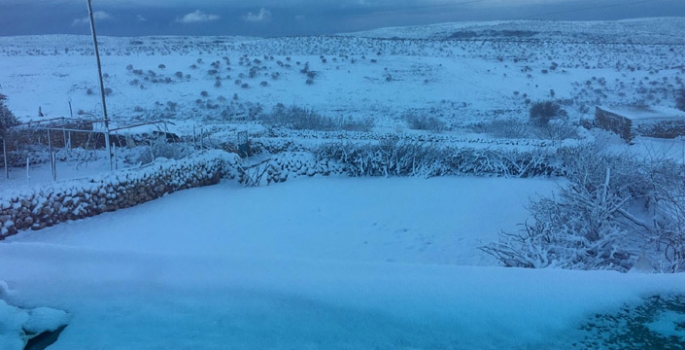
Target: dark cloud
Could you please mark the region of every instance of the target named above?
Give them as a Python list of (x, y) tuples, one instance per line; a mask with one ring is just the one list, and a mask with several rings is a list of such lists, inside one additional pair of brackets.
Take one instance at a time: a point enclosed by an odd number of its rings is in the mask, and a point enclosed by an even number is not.
[[(103, 0), (93, 4), (94, 10), (109, 16), (96, 19), (99, 34), (121, 36), (152, 35), (242, 35), (275, 36), (326, 34), (370, 29), (379, 27), (424, 24), (453, 21), (475, 21), (521, 19), (585, 20), (616, 19), (638, 17), (673, 16), (685, 16), (685, 1), (678, 0), (451, 0), (256, 0), (247, 2), (242, 0), (195, 0), (189, 8), (186, 1), (176, 0)], [(16, 0), (0, 0), (0, 35), (55, 34), (89, 34), (87, 26), (73, 25), (83, 23), (87, 16), (85, 0), (42, 0), (39, 7), (34, 1)]]

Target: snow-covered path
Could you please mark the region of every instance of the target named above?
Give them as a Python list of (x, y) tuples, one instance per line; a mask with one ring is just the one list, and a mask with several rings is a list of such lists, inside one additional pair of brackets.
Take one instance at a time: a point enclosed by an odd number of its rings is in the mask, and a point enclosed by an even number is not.
[(47, 306), (67, 310), (73, 316), (69, 326), (50, 349), (508, 349), (562, 349), (579, 338), (578, 327), (590, 314), (613, 311), (624, 303), (637, 301), (641, 296), (667, 292), (685, 293), (685, 276), (501, 268), (475, 249), (480, 239), (487, 243), (501, 229), (512, 229), (527, 216), (522, 206), (530, 195), (549, 193), (555, 186), (553, 181), (461, 178), (419, 179), (313, 179), (294, 181), (266, 188), (244, 188), (228, 184), (179, 192), (141, 206), (35, 232), (20, 234), (0, 244), (0, 280), (6, 280), (11, 292), (2, 297), (12, 304), (26, 307)]

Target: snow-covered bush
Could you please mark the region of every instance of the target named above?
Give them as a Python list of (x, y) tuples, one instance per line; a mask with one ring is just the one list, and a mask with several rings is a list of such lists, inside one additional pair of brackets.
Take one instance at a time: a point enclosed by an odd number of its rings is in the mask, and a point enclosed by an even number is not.
[(681, 109), (679, 110), (685, 111), (685, 88), (678, 90), (676, 94), (676, 108)]
[(446, 130), (447, 126), (445, 122), (438, 118), (434, 116), (428, 116), (424, 114), (420, 114), (415, 111), (408, 111), (402, 114), (402, 118), (406, 121), (409, 128), (415, 130), (423, 130), (437, 132), (441, 132)]
[(499, 241), (480, 247), (485, 252), (494, 256), (505, 266), (536, 268), (552, 266), (574, 269), (608, 269), (627, 271), (632, 267), (639, 255), (644, 255), (653, 270), (673, 272), (685, 271), (685, 186), (682, 166), (663, 159), (649, 163), (624, 155), (607, 155), (592, 146), (584, 146), (561, 151), (568, 183), (553, 197), (540, 198), (532, 201), (528, 208), (533, 220), (525, 223), (517, 233), (502, 232)]
[(297, 106), (291, 106), (287, 107), (279, 102), (270, 113), (262, 114), (259, 117), (263, 124), (270, 126), (284, 127), (295, 130), (306, 130), (329, 131), (337, 130), (358, 131), (371, 131), (374, 124), (373, 119), (367, 118), (359, 120), (350, 118), (342, 118), (338, 119), (323, 115), (313, 110), (304, 108)]
[(557, 119), (549, 121), (546, 125), (534, 128), (533, 134), (534, 134), (541, 139), (554, 141), (558, 141), (570, 139), (579, 139), (578, 126), (564, 119)]
[(169, 142), (162, 137), (158, 137), (158, 138), (150, 140), (150, 146), (146, 148), (141, 148), (141, 149), (135, 162), (137, 163), (146, 164), (151, 163), (154, 159), (159, 158), (174, 159), (176, 160), (184, 158), (192, 154), (194, 150), (191, 144), (183, 143)]
[(287, 107), (282, 104), (277, 104), (269, 114), (263, 114), (260, 119), (265, 125), (274, 126), (279, 126), (289, 128), (296, 130), (336, 130), (336, 124), (333, 119), (324, 116), (310, 109), (303, 108), (298, 106), (291, 106)]
[(8, 129), (11, 127), (19, 124), (19, 120), (17, 118), (6, 105), (5, 102), (7, 99), (6, 95), (0, 94), (0, 136), (4, 137)]
[(647, 240), (655, 245), (658, 255), (663, 255), (662, 263), (656, 269), (671, 272), (685, 271), (685, 168), (680, 164), (657, 156), (650, 158), (640, 170), (644, 185), (642, 190), (647, 199), (647, 206), (648, 212), (644, 221), (635, 220), (637, 224), (644, 228)]
[(342, 118), (340, 122), (340, 129), (347, 131), (368, 132), (372, 131), (373, 127), (374, 127), (375, 123), (374, 119), (369, 117), (359, 119), (357, 118)]
[(531, 151), (519, 151), (515, 149), (493, 149), (454, 147), (422, 142), (401, 141), (397, 139), (387, 138), (374, 144), (342, 142), (323, 145), (313, 152), (319, 161), (325, 160), (338, 162), (343, 165), (346, 173), (350, 176), (438, 176), (461, 175), (527, 177), (561, 175), (561, 170), (557, 165), (556, 154), (550, 149), (539, 149)]
[(491, 134), (496, 137), (501, 138), (513, 139), (526, 138), (530, 136), (530, 125), (515, 118), (496, 119), (488, 123), (480, 123), (477, 127), (480, 131)]
[(542, 102), (537, 102), (532, 105), (529, 112), (530, 120), (534, 125), (543, 127), (548, 125), (551, 120), (565, 114), (565, 112), (557, 102), (551, 101), (540, 101)]

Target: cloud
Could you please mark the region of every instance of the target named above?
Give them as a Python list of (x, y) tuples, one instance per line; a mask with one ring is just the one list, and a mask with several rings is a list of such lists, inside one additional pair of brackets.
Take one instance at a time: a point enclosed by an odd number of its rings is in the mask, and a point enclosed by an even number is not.
[(199, 10), (187, 14), (180, 18), (177, 18), (176, 21), (178, 23), (189, 24), (196, 23), (200, 23), (214, 21), (218, 20), (220, 18), (218, 15), (210, 14), (205, 13)]
[(144, 22), (148, 20), (143, 16), (139, 14), (136, 16), (136, 20), (139, 22)]
[(253, 12), (248, 12), (247, 14), (242, 17), (244, 21), (251, 22), (264, 22), (268, 21), (271, 17), (271, 12), (265, 9), (266, 8), (261, 8), (259, 12), (256, 14), (251, 13)]
[(295, 20), (298, 21), (304, 21), (306, 20), (306, 16), (304, 15), (297, 15), (296, 17), (295, 15)]
[[(109, 14), (103, 11), (96, 11), (94, 12), (93, 13), (93, 17), (95, 21), (102, 21), (111, 20), (113, 17)], [(89, 17), (86, 17), (78, 19), (74, 19), (71, 26), (75, 26), (87, 24), (91, 23)]]

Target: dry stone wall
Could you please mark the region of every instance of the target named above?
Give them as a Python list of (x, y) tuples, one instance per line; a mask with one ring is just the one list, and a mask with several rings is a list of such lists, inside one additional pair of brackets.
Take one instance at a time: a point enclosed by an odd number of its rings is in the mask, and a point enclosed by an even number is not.
[(0, 195), (0, 240), (21, 230), (37, 230), (66, 221), (79, 219), (134, 206), (180, 190), (210, 185), (218, 183), (222, 177), (235, 177), (235, 168), (239, 162), (236, 155), (220, 151), (212, 151), (203, 155), (177, 161), (169, 160), (154, 163), (143, 169), (118, 171), (93, 179), (57, 183), (46, 186)]

